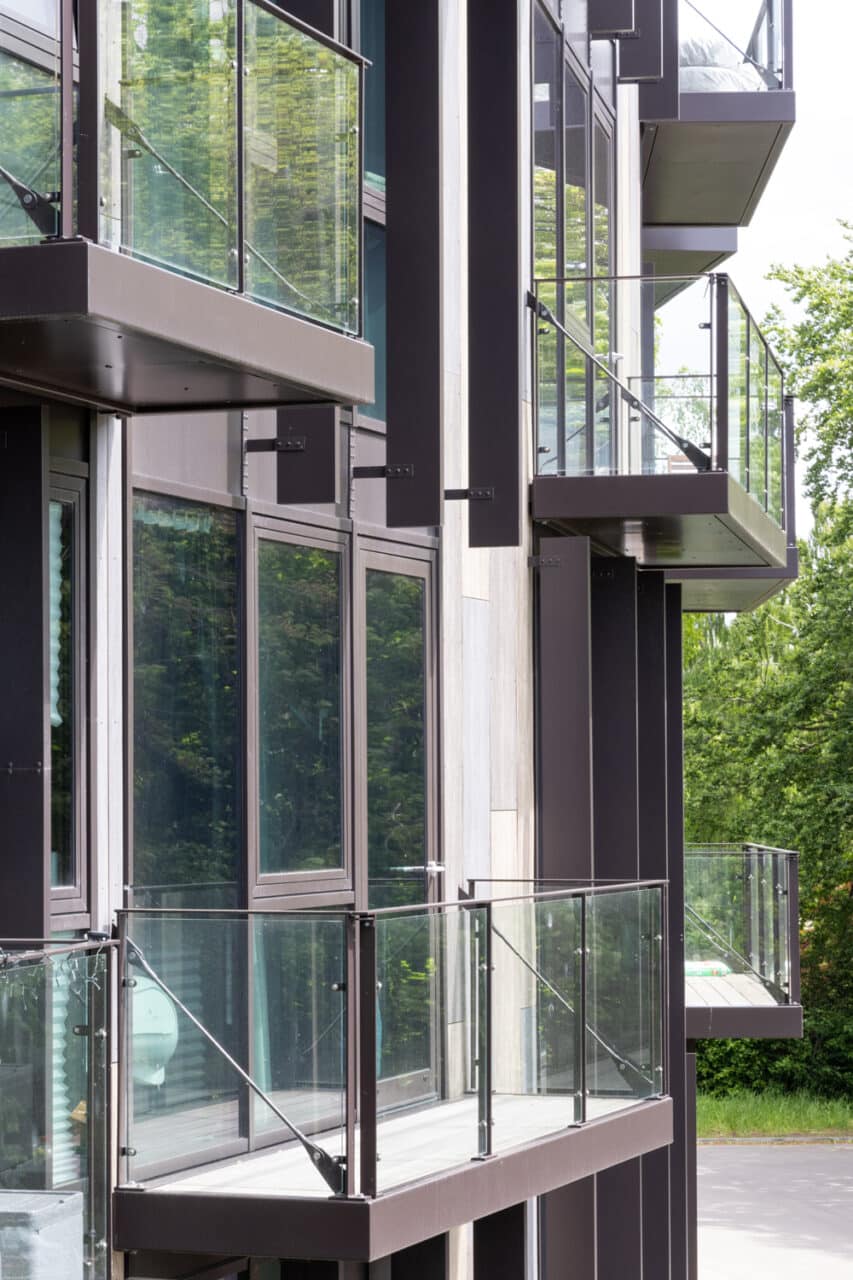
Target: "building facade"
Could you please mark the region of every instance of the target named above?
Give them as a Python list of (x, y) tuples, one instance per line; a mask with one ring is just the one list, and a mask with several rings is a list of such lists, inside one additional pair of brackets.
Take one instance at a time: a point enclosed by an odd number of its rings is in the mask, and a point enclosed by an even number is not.
[(684, 851), (682, 818), (681, 613), (752, 608), (795, 576), (793, 413), (774, 354), (720, 265), (736, 249), (794, 120), (791, 0), (430, 0), (0, 0), (0, 585), (0, 1275), (5, 1279), (392, 1277), (693, 1280), (696, 1275), (695, 1042), (704, 1036), (800, 1034), (795, 856), (751, 845)]

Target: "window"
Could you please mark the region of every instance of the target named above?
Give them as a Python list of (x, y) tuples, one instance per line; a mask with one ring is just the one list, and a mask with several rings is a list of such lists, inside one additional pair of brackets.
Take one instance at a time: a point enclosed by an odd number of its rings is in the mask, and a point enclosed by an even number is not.
[(51, 71), (0, 49), (0, 97), (3, 101), (3, 139), (0, 145), (0, 166), (6, 171), (0, 184), (0, 248), (40, 241), (57, 231), (57, 205), (43, 199), (26, 208), (22, 200), (31, 191), (44, 198), (59, 187), (60, 127), (58, 68)]
[(264, 877), (331, 871), (344, 868), (344, 736), (345, 714), (343, 548), (318, 542), (306, 544), (282, 540), (265, 533), (257, 539), (257, 590), (258, 814), (259, 876)]
[(386, 178), (385, 149), (385, 0), (361, 0), (360, 16), (361, 30), (361, 50), (372, 65), (366, 70), (365, 87), (365, 137), (364, 174), (365, 182), (377, 190), (384, 193)]
[(55, 474), (51, 479), (48, 518), (49, 673), (48, 682), (50, 738), (50, 879), (53, 915), (68, 915), (86, 910), (87, 878), (86, 793), (85, 529), (85, 479)]
[(365, 225), (365, 338), (375, 348), (375, 401), (372, 405), (360, 407), (359, 414), (384, 422), (387, 418), (386, 395), (387, 339), (386, 316), (386, 300), (387, 292), (385, 227), (368, 220)]
[(234, 511), (147, 493), (136, 493), (133, 506), (134, 634), (134, 736), (133, 749), (134, 901), (139, 906), (237, 906), (241, 847), (240, 616), (237, 521)]

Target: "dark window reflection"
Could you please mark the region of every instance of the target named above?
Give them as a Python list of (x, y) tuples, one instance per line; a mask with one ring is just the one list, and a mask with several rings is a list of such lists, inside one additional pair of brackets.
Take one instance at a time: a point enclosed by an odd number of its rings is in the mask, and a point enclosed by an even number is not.
[(240, 772), (237, 529), (235, 512), (148, 494), (134, 495), (134, 894), (138, 905), (233, 906), (238, 863)]
[(375, 348), (375, 401), (373, 405), (365, 406), (359, 411), (367, 416), (383, 421), (387, 418), (386, 393), (387, 343), (386, 314), (386, 238), (385, 228), (373, 222), (367, 221), (365, 227), (365, 338)]
[(368, 861), (372, 906), (423, 901), (425, 892), (423, 868), (426, 860), (425, 692), (426, 650), (425, 627), (425, 582), (421, 578), (369, 569), (366, 576), (368, 789)]
[(385, 112), (385, 0), (361, 0), (361, 50), (372, 65), (367, 68), (365, 78), (365, 135), (364, 174), (366, 182), (384, 192), (386, 183)]
[(49, 505), (50, 712), (51, 738), (51, 883), (54, 888), (73, 886), (76, 882), (74, 783), (74, 714), (75, 710), (74, 651), (75, 632), (74, 611), (74, 507), (72, 502), (52, 500)]
[(264, 539), (258, 548), (258, 671), (260, 794), (260, 870), (262, 874), (335, 868), (342, 865), (341, 714), (341, 566), (339, 553)]

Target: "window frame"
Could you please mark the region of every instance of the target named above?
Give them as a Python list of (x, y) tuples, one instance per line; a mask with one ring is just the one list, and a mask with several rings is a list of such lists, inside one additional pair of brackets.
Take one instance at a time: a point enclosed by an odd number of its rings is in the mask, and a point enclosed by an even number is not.
[(72, 763), (71, 772), (74, 884), (55, 887), (48, 872), (48, 885), (50, 916), (57, 929), (86, 928), (90, 922), (89, 890), (92, 877), (89, 817), (89, 738), (88, 725), (91, 712), (91, 692), (88, 679), (88, 659), (90, 626), (87, 578), (89, 560), (88, 485), (88, 467), (65, 459), (50, 458), (47, 501), (69, 502), (72, 510), (72, 681)]
[[(440, 818), (440, 688), (438, 619), (439, 611), (437, 554), (431, 547), (390, 541), (377, 530), (375, 536), (368, 532), (355, 533), (353, 543), (354, 621), (354, 657), (357, 679), (354, 691), (354, 717), (356, 730), (353, 747), (356, 851), (354, 886), (356, 909), (367, 909), (369, 900), (367, 730), (367, 667), (366, 586), (368, 569), (421, 579), (424, 583), (424, 741), (425, 861), (426, 902), (442, 900), (444, 875)], [(443, 868), (438, 874), (426, 873), (429, 863)]]
[[(325, 527), (247, 512), (245, 584), (246, 588), (244, 666), (245, 694), (246, 846), (247, 898), (249, 907), (272, 909), (283, 906), (337, 905), (342, 894), (345, 902), (351, 900), (353, 873), (352, 729), (353, 709), (352, 634), (352, 558), (348, 550), (349, 537)], [(260, 872), (260, 772), (258, 656), (259, 628), (258, 550), (261, 540), (337, 552), (340, 558), (341, 786), (341, 866), (324, 870)]]

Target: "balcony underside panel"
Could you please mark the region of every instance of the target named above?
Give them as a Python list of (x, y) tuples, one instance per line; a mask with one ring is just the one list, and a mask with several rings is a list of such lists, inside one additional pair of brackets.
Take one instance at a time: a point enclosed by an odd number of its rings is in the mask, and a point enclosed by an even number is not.
[(759, 1006), (734, 1006), (730, 1005), (688, 1006), (686, 1010), (686, 1040), (714, 1038), (729, 1039), (800, 1039), (803, 1034), (803, 1007), (797, 1004), (785, 1005), (770, 1004)]
[(681, 119), (647, 126), (644, 136), (644, 220), (645, 224), (737, 226), (748, 225), (794, 122), (794, 93), (783, 91), (768, 93), (697, 93), (681, 95)]
[(793, 582), (798, 577), (798, 554), (796, 548), (788, 548), (788, 565), (781, 569), (762, 568), (758, 569), (731, 569), (723, 577), (718, 570), (667, 570), (665, 576), (668, 581), (680, 582), (682, 587), (682, 608), (687, 612), (731, 612), (738, 613), (751, 611)]
[(4, 250), (0, 306), (0, 386), (120, 414), (260, 407), (323, 402), (350, 404), (373, 399), (373, 348), (364, 342), (83, 241), (67, 241)]
[(532, 485), (533, 518), (590, 538), (600, 547), (615, 554), (635, 557), (642, 568), (689, 566), (717, 568), (749, 567), (783, 569), (787, 563), (785, 534), (744, 490), (724, 472), (692, 474), (562, 477), (537, 478)]
[[(228, 1191), (200, 1191), (196, 1185), (203, 1172), (182, 1184), (176, 1179), (143, 1189), (119, 1188), (114, 1195), (115, 1247), (121, 1250), (139, 1249), (209, 1254), (371, 1261), (517, 1203), (672, 1142), (672, 1102), (667, 1098), (642, 1103), (485, 1160), (470, 1160), (456, 1168), (413, 1183), (374, 1199), (303, 1198), (252, 1184), (251, 1166), (270, 1157), (264, 1155), (230, 1166), (234, 1180)], [(435, 1147), (443, 1142), (435, 1127), (435, 1112), (426, 1112)], [(406, 1119), (414, 1129), (425, 1122), (416, 1112)]]

